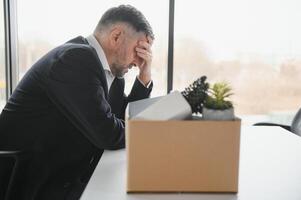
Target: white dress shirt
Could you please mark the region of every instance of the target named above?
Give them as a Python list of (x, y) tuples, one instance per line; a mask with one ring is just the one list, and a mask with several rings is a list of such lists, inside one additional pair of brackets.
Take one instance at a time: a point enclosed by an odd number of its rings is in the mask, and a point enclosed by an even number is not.
[[(103, 49), (99, 43), (96, 39), (94, 35), (90, 35), (86, 38), (89, 44), (90, 45), (96, 50), (98, 57), (103, 66), (105, 72), (108, 88), (109, 91), (111, 86), (111, 85), (115, 77), (112, 73), (109, 66), (106, 56), (103, 50)], [(141, 83), (143, 85), (147, 88), (150, 86), (152, 81), (151, 81), (145, 86), (143, 82), (137, 77), (137, 78)]]
[(104, 69), (106, 77), (108, 88), (109, 91), (110, 89), (110, 87), (115, 77), (112, 73), (109, 66), (106, 56), (101, 46), (96, 39), (94, 35), (91, 35), (86, 38), (89, 44), (90, 45), (96, 50), (98, 57)]

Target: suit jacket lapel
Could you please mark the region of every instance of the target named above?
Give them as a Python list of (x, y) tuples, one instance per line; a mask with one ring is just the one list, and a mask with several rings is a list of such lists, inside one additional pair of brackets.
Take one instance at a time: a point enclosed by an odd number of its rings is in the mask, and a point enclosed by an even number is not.
[[(99, 59), (98, 58), (98, 56), (96, 51), (93, 47), (93, 52), (94, 54), (97, 58), (99, 61), (99, 66), (97, 66), (100, 71), (100, 79), (103, 85), (103, 87), (105, 91), (105, 98), (108, 99), (108, 88), (105, 72), (101, 63)], [(88, 41), (83, 37), (81, 36), (79, 36), (75, 38), (68, 41), (67, 43), (83, 44), (88, 45), (89, 45)]]

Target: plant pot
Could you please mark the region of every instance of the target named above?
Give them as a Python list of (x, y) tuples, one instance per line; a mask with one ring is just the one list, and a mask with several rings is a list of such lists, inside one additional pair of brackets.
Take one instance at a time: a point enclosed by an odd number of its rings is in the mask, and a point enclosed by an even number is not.
[(204, 121), (205, 120), (234, 120), (235, 118), (234, 114), (234, 110), (235, 109), (231, 108), (224, 110), (219, 110), (209, 109), (204, 107), (202, 113)]

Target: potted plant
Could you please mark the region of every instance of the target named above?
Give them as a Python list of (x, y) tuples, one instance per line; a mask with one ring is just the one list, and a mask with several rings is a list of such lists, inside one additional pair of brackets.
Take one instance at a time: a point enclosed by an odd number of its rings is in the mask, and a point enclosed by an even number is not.
[(208, 120), (234, 120), (235, 116), (234, 117), (234, 112), (233, 103), (229, 100), (228, 99), (232, 94), (233, 96), (232, 89), (228, 83), (224, 82), (218, 82), (220, 83), (216, 83), (211, 87), (209, 88), (207, 97), (206, 97), (202, 114), (203, 114), (203, 119)]
[(209, 83), (206, 82), (207, 77), (205, 76), (203, 76), (199, 78), (191, 84), (183, 91), (181, 93), (187, 101), (191, 107), (192, 113), (197, 114), (201, 114), (203, 109), (204, 103), (208, 95)]

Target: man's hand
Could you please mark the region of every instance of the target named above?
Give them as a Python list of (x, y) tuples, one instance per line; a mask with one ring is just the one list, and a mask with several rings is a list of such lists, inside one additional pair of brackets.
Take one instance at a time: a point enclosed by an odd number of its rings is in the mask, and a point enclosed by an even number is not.
[(139, 41), (138, 45), (135, 49), (139, 58), (141, 58), (141, 63), (138, 67), (140, 71), (139, 74), (139, 80), (143, 82), (145, 86), (151, 81), (151, 71), (152, 53), (151, 48), (153, 41), (148, 35), (147, 39), (147, 43), (146, 41)]

